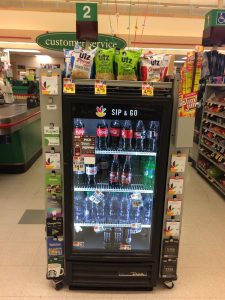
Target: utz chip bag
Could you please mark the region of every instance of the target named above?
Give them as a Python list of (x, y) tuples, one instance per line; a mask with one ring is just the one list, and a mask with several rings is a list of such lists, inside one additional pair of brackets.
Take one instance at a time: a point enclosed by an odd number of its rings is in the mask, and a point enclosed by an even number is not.
[(144, 81), (148, 81), (157, 82), (161, 80), (162, 80), (163, 74), (163, 66), (164, 54), (155, 54), (150, 53), (143, 55), (143, 56), (140, 61), (140, 68), (141, 80)]
[(115, 60), (117, 67), (117, 80), (124, 80), (137, 81), (137, 71), (139, 59), (141, 54), (141, 50), (128, 50), (120, 49), (122, 50), (117, 50), (115, 56)]
[(115, 79), (114, 72), (114, 56), (115, 50), (111, 48), (112, 49), (98, 49), (95, 57), (96, 77), (96, 79), (110, 80), (114, 80)]
[(94, 58), (97, 48), (93, 50), (85, 50), (81, 47), (80, 46), (76, 46), (73, 53), (72, 58), (73, 59), (74, 59), (73, 67), (71, 77), (74, 79), (90, 79), (93, 71), (93, 64)]

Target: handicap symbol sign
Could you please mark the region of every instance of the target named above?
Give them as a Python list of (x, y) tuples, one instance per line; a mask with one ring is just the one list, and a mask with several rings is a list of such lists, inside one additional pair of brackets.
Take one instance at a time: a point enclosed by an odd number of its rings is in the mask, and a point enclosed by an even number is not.
[(225, 11), (223, 12), (221, 12), (217, 13), (217, 17), (216, 24), (219, 25), (225, 25)]

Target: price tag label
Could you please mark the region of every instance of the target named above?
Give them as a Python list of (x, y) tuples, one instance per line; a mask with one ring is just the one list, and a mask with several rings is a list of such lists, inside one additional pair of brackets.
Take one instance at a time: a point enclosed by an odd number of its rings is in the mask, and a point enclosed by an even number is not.
[(83, 163), (74, 162), (73, 165), (73, 171), (76, 172), (80, 172), (84, 173), (85, 171), (85, 164)]
[(134, 234), (139, 233), (143, 230), (142, 229), (141, 223), (132, 223), (131, 226), (131, 233)]
[(153, 86), (149, 83), (145, 82), (143, 82), (142, 85), (142, 96), (154, 96), (154, 90)]
[(121, 244), (120, 246), (120, 250), (126, 250), (130, 251), (131, 249), (131, 245), (129, 244)]
[(98, 79), (95, 83), (95, 94), (100, 95), (106, 95), (107, 93), (106, 81), (101, 81), (99, 80), (98, 82)]
[(98, 204), (104, 199), (104, 195), (100, 190), (96, 190), (89, 198), (90, 200), (96, 204)]
[(64, 78), (63, 81), (63, 93), (70, 94), (75, 94), (76, 90), (75, 84), (76, 83), (72, 82), (72, 80), (68, 78)]

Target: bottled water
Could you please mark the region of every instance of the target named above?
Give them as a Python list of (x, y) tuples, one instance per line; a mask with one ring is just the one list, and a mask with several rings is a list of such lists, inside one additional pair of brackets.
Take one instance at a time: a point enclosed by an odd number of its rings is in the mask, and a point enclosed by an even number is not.
[(120, 223), (123, 224), (127, 224), (129, 223), (130, 215), (129, 217), (130, 211), (130, 200), (128, 194), (127, 192), (125, 195), (124, 193), (120, 202)]
[(96, 221), (99, 223), (105, 223), (106, 219), (105, 210), (105, 200), (104, 198), (97, 204), (95, 204), (96, 208)]
[(89, 199), (90, 195), (90, 193), (87, 193), (87, 195), (84, 202), (84, 222), (87, 223), (94, 223), (96, 218), (95, 209), (95, 204)]
[(119, 221), (119, 215), (120, 205), (118, 197), (116, 193), (113, 193), (113, 194), (110, 200), (109, 213), (109, 222), (112, 224), (117, 224)]
[(149, 225), (151, 224), (152, 210), (152, 196), (149, 194), (147, 194), (144, 199), (143, 204), (143, 224)]
[(83, 223), (84, 217), (84, 193), (82, 192), (76, 192), (74, 195), (74, 221), (77, 223)]

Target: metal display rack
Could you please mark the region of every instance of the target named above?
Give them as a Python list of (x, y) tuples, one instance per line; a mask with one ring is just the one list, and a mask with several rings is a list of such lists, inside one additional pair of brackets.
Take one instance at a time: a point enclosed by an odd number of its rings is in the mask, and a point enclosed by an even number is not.
[[(202, 121), (200, 131), (200, 136), (198, 148), (198, 158), (196, 167), (199, 173), (205, 178), (221, 193), (225, 196), (225, 187), (220, 180), (225, 173), (225, 136), (223, 132), (221, 133), (214, 130), (214, 125), (222, 129), (225, 129), (225, 103), (210, 99), (210, 97), (215, 91), (217, 92), (220, 90), (225, 92), (225, 84), (207, 84), (204, 99), (204, 103), (202, 115)], [(215, 178), (209, 173), (208, 168), (204, 168), (201, 164), (201, 158), (207, 162), (212, 166), (216, 167), (219, 171), (224, 173), (219, 178)], [(216, 107), (223, 107), (221, 112), (210, 111), (209, 105), (213, 105)], [(215, 118), (216, 116), (216, 120), (212, 120), (209, 118)], [(211, 133), (208, 137), (207, 133)], [(208, 141), (208, 145), (206, 141)]]

